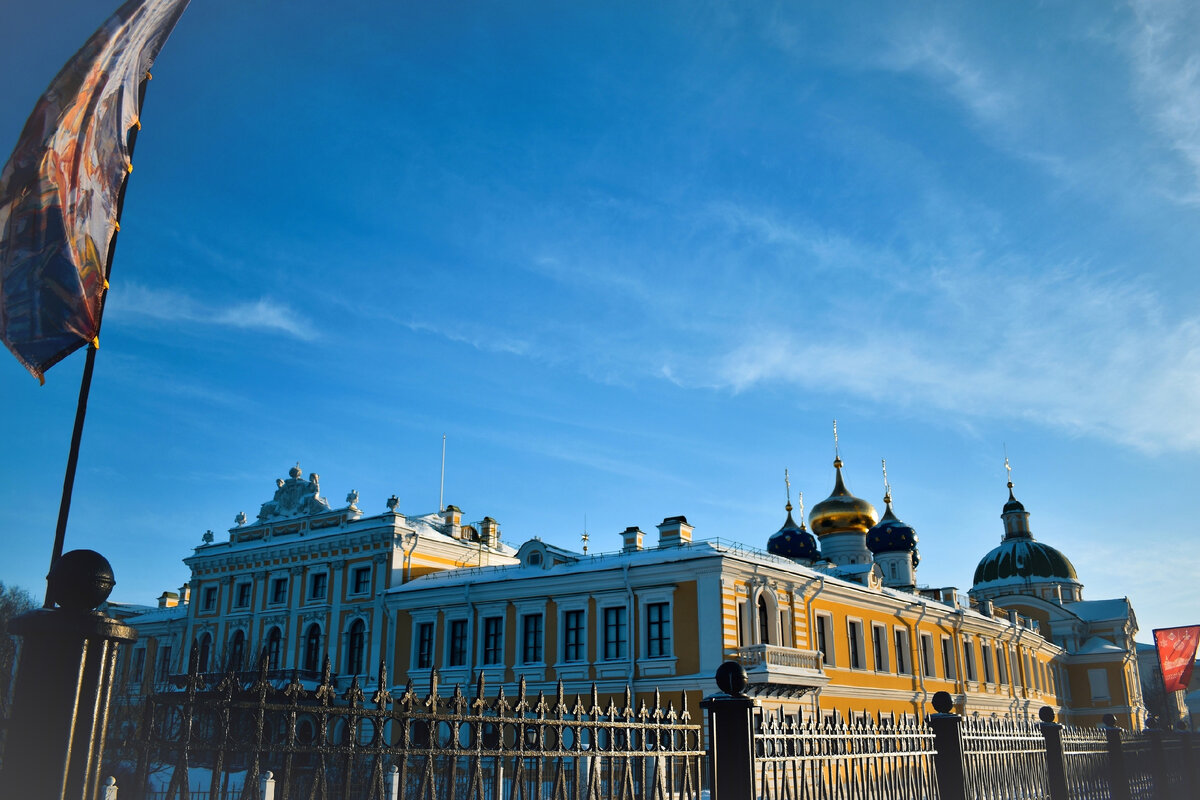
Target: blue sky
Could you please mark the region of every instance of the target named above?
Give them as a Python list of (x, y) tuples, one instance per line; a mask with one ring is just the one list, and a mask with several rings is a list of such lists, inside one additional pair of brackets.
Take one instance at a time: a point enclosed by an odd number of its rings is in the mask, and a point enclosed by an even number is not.
[[(1200, 622), (1200, 564), (1192, 508), (1200, 456), (1200, 270), (1200, 8), (1184, 2), (947, 4), (563, 3), (356, 3), (333, 12), (327, 3), (196, 0), (163, 50), (149, 88), (113, 276), (66, 545), (105, 552), (118, 574), (114, 599), (144, 603), (187, 579), (181, 560), (210, 528), (222, 535), (240, 510), (253, 516), (294, 462), (316, 473), (335, 507), (354, 488), (372, 513), (394, 492), (408, 514), (436, 510), (441, 436), (447, 434), (446, 498), (473, 520), (492, 515), (511, 544), (534, 536), (575, 548), (586, 517), (593, 552), (619, 548), (619, 530), (684, 513), (702, 536), (762, 546), (783, 520), (785, 467), (810, 507), (832, 489), (832, 419), (838, 419), (849, 489), (881, 506), (880, 458), (887, 458), (897, 513), (920, 534), (920, 582), (968, 589), (976, 562), (1000, 540), (1006, 445), (1034, 533), (1073, 560), (1090, 599), (1129, 595), (1148, 642), (1151, 628)], [(43, 388), (12, 359), (0, 364), (2, 581), (43, 590), (83, 353), (50, 370)], [(0, 150), (7, 154), (41, 91), (109, 10), (107, 3), (49, 0), (4, 11), (12, 45), (0, 52)]]

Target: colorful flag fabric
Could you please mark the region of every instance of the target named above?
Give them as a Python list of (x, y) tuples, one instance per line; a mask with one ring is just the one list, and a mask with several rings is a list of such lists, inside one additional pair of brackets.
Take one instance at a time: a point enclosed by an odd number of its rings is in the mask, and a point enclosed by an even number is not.
[(97, 338), (108, 276), (110, 244), (118, 228), (119, 197), (131, 168), (128, 133), (139, 125), (140, 89), (150, 67), (189, 0), (129, 0), (97, 30), (54, 79), (36, 105), (0, 178), (0, 339), (39, 381), (47, 368)]
[(1153, 634), (1163, 676), (1164, 690), (1169, 693), (1187, 688), (1191, 679), (1198, 645), (1200, 645), (1200, 625), (1153, 630)]

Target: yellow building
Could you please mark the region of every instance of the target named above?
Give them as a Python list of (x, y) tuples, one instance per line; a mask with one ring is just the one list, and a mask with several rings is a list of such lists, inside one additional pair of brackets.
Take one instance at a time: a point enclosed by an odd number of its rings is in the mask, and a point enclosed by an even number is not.
[[(569, 693), (586, 692), (594, 681), (601, 693), (687, 690), (690, 704), (714, 690), (713, 673), (725, 659), (738, 659), (748, 670), (752, 692), (767, 706), (819, 716), (876, 714), (925, 715), (934, 692), (948, 690), (966, 715), (1031, 717), (1045, 704), (1072, 722), (1088, 723), (1097, 713), (1114, 713), (1127, 725), (1140, 723), (1132, 638), (1136, 625), (1126, 603), (1120, 635), (1107, 640), (1099, 618), (1120, 611), (1113, 602), (1083, 603), (1078, 585), (1069, 587), (1070, 605), (1039, 583), (977, 581), (970, 598), (950, 589), (916, 589), (916, 533), (895, 516), (888, 495), (884, 517), (846, 489), (838, 459), (832, 496), (813, 508), (809, 521), (815, 534), (793, 520), (789, 501), (785, 525), (770, 539), (766, 552), (720, 540), (696, 541), (685, 517), (669, 517), (658, 526), (658, 542), (649, 548), (643, 531), (628, 527), (620, 553), (587, 556), (532, 540), (520, 548), (515, 565), (434, 573), (389, 590), (386, 606), (395, 610), (397, 626), (393, 656), (397, 680), (427, 686), (435, 669), (443, 682), (465, 682), (481, 671), (491, 687), (524, 677), (532, 690), (551, 691), (560, 679)], [(1094, 678), (1096, 669), (1115, 670), (1103, 696), (1075, 684)], [(1007, 527), (1016, 513), (1012, 498), (1003, 515)], [(1032, 598), (1021, 593), (1026, 584), (1041, 594)]]

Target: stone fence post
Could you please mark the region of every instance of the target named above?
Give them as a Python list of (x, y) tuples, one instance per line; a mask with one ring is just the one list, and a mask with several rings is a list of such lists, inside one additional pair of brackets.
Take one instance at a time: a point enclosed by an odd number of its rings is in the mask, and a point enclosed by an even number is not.
[(1106, 732), (1109, 759), (1110, 793), (1112, 800), (1130, 800), (1129, 782), (1125, 762), (1121, 736), (1121, 729), (1116, 726), (1116, 717), (1111, 714), (1106, 714), (1101, 728)]
[(1056, 723), (1053, 708), (1044, 705), (1039, 711), (1040, 727), (1046, 745), (1046, 765), (1049, 791), (1051, 800), (1069, 800), (1062, 740), (1062, 725)]
[(967, 800), (964, 754), (961, 731), (962, 719), (959, 715), (953, 713), (953, 700), (949, 693), (939, 690), (932, 699), (932, 704), (936, 713), (928, 716), (927, 720), (934, 733), (936, 753), (935, 760), (935, 769), (938, 781), (940, 800)]
[(276, 782), (271, 771), (265, 771), (260, 778), (260, 796), (261, 800), (274, 800)]
[(91, 550), (75, 550), (59, 556), (48, 576), (48, 597), (58, 607), (37, 609), (12, 619), (8, 630), (22, 639), (0, 783), (4, 796), (29, 800), (97, 800), (101, 795), (101, 766), (118, 645), (136, 640), (136, 630), (95, 610), (107, 598), (115, 582), (109, 562)]
[(104, 782), (101, 800), (117, 800), (118, 794), (118, 789), (115, 777), (109, 776)]
[(757, 702), (743, 694), (749, 680), (740, 662), (727, 661), (717, 669), (716, 681), (722, 693), (701, 700), (701, 707), (708, 712), (709, 728), (708, 758), (710, 785), (712, 800), (746, 800), (755, 796), (753, 717)]

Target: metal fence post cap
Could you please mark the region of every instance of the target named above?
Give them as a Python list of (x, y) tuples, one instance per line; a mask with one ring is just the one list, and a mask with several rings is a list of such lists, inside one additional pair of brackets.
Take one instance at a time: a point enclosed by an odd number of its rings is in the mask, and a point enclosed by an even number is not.
[(725, 694), (735, 697), (744, 697), (749, 682), (747, 673), (741, 663), (731, 660), (721, 664), (716, 671), (715, 678), (718, 686)]
[(933, 697), (931, 703), (935, 711), (940, 714), (949, 714), (953, 711), (954, 705), (952, 696), (947, 691), (937, 691)]
[(1040, 708), (1038, 713), (1039, 719), (1042, 723), (1050, 724), (1055, 722), (1055, 712), (1050, 706), (1045, 705)]
[(49, 598), (65, 610), (86, 611), (95, 609), (108, 598), (115, 584), (115, 578), (111, 565), (105, 557), (93, 550), (79, 549), (62, 554), (53, 564), (47, 576)]

